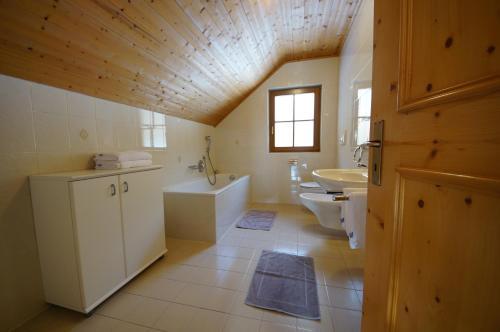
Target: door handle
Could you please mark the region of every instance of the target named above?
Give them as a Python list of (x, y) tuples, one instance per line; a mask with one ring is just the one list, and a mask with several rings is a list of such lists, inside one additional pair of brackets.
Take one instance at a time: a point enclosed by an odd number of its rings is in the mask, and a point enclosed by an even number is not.
[(371, 141), (367, 141), (361, 144), (361, 146), (366, 147), (374, 147), (378, 148), (381, 147), (381, 141), (377, 140), (369, 140)]
[(110, 187), (111, 189), (111, 196), (115, 196), (116, 194), (116, 186), (113, 184), (112, 183)]
[(126, 181), (123, 182), (124, 191), (126, 194), (129, 190), (128, 182)]
[(382, 120), (373, 123), (373, 131), (371, 134), (372, 139), (364, 143), (368, 147), (377, 148), (372, 151), (372, 158), (370, 168), (371, 176), (371, 180), (372, 184), (379, 186), (381, 185), (381, 177), (382, 161), (383, 139), (383, 135), (384, 121)]

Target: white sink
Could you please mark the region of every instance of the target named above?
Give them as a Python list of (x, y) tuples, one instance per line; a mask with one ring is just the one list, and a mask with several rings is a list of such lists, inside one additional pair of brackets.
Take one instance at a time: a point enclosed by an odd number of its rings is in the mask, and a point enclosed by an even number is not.
[(367, 186), (368, 175), (366, 169), (319, 169), (312, 172), (314, 180), (320, 184), (327, 192), (342, 192), (344, 188), (366, 188)]

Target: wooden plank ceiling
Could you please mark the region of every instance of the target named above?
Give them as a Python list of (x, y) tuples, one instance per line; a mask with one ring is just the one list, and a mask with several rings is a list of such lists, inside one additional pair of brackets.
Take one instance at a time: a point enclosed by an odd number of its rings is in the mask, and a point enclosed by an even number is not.
[(212, 125), (216, 125), (264, 80), (285, 62), (325, 56), (338, 55), (344, 39), (361, 0), (0, 0), (0, 69), (1, 73), (83, 93)]

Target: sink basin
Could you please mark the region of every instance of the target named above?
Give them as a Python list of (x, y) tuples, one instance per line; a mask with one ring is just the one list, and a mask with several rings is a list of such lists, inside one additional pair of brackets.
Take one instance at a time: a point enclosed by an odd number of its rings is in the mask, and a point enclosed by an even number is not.
[(319, 183), (327, 192), (342, 192), (344, 188), (366, 188), (367, 186), (368, 175), (366, 169), (319, 169), (313, 171), (312, 175), (315, 181)]

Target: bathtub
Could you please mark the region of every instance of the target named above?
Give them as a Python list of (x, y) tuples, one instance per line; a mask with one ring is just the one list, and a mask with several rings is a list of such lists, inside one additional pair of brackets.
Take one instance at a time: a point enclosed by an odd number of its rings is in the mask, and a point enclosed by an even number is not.
[[(250, 196), (250, 175), (217, 174), (217, 183), (213, 186), (204, 178), (164, 188), (165, 226), (167, 236), (177, 238), (202, 241), (217, 242), (239, 216), (246, 210)], [(236, 177), (232, 181), (231, 177)]]

